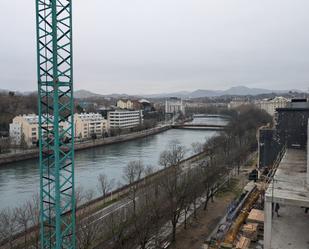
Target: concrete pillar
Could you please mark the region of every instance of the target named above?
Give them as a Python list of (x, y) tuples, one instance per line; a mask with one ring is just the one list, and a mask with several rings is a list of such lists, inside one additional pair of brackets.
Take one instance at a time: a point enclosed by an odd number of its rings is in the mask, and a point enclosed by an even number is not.
[(271, 239), (272, 221), (272, 203), (269, 199), (268, 201), (266, 196), (265, 198), (264, 209), (265, 218), (264, 223), (264, 249), (271, 249)]

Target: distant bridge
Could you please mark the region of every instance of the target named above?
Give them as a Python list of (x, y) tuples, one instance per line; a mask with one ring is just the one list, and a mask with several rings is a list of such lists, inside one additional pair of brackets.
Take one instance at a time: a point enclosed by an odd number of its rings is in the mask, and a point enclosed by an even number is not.
[(174, 124), (172, 127), (176, 129), (182, 129), (201, 130), (216, 130), (216, 131), (225, 129), (231, 117), (226, 115), (216, 114), (194, 114), (190, 120), (187, 120), (182, 123)]
[(193, 114), (193, 119), (196, 118), (217, 118), (230, 119), (231, 117), (227, 115), (219, 114)]
[(226, 125), (222, 125), (206, 124), (201, 124), (185, 123), (186, 124), (181, 124), (173, 125), (172, 127), (176, 129), (183, 129), (200, 130), (213, 130), (217, 131), (224, 130), (226, 127)]

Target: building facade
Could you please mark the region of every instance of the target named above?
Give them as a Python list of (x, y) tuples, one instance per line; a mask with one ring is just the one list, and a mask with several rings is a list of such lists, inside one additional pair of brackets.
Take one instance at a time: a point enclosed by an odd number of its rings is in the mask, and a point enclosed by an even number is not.
[(131, 110), (134, 108), (134, 102), (128, 99), (119, 99), (117, 102), (117, 108)]
[(170, 113), (174, 114), (182, 112), (183, 114), (185, 110), (182, 99), (176, 98), (177, 97), (173, 97), (168, 99), (165, 101), (165, 113)]
[(104, 136), (105, 133), (108, 132), (108, 123), (107, 121), (101, 114), (97, 113), (83, 113), (79, 114), (74, 114), (74, 121), (75, 137), (81, 139), (88, 139), (94, 137), (92, 136), (100, 137)]
[(137, 111), (136, 111), (116, 110), (108, 113), (108, 118), (109, 126), (112, 130), (113, 129), (117, 128), (124, 129), (135, 127), (143, 123), (143, 112), (139, 110)]
[[(10, 125), (10, 129), (9, 133), (10, 135), (11, 143), (15, 145), (24, 145), (31, 146), (36, 145), (39, 139), (39, 119), (37, 115), (35, 114), (25, 114), (27, 115), (23, 115), (17, 116), (15, 117)], [(42, 128), (43, 135), (47, 136), (47, 131), (52, 129), (53, 126), (50, 123), (48, 127), (43, 125), (44, 130)], [(59, 126), (59, 129), (63, 129), (67, 126), (67, 122), (61, 122)], [(49, 119), (53, 119), (53, 117), (49, 117)], [(43, 119), (47, 117), (42, 117)]]
[(227, 106), (228, 106), (228, 109), (231, 109), (238, 108), (238, 107), (252, 104), (249, 100), (239, 99), (235, 99), (231, 101), (230, 101)]
[(283, 97), (276, 97), (272, 99), (266, 99), (258, 101), (255, 102), (256, 106), (257, 106), (261, 109), (264, 110), (272, 116), (274, 116), (277, 108), (284, 108), (288, 105), (289, 101), (289, 100)]
[(277, 108), (276, 122), (277, 138), (281, 145), (285, 145), (292, 148), (305, 148), (307, 143), (307, 131), (309, 115), (309, 102), (306, 101), (300, 102), (292, 100), (286, 108)]

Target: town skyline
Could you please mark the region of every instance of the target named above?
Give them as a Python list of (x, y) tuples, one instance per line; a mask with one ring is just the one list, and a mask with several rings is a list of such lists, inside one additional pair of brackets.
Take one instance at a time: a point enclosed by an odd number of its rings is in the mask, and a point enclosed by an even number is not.
[[(137, 97), (147, 97), (151, 98), (172, 97), (214, 97), (226, 95), (237, 95), (241, 96), (246, 95), (254, 95), (275, 93), (278, 94), (282, 94), (290, 92), (304, 93), (308, 93), (309, 89), (298, 89), (294, 88), (284, 89), (253, 88), (248, 87), (244, 85), (236, 85), (228, 88), (218, 89), (183, 89), (167, 92), (160, 91), (156, 92), (135, 93), (119, 92), (120, 93), (112, 92), (98, 92), (89, 90), (85, 88), (75, 89), (74, 93), (76, 98), (82, 98), (84, 94), (86, 98), (95, 96), (100, 97)], [(31, 91), (21, 91), (14, 89), (1, 89), (0, 87), (0, 92), (15, 92), (19, 94), (29, 94), (36, 93), (37, 90), (35, 89)]]

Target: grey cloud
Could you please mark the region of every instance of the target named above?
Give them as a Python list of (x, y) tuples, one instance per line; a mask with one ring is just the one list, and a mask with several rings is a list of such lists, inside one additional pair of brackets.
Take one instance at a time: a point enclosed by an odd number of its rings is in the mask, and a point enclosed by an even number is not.
[[(174, 90), (190, 90), (199, 88), (210, 89), (223, 89), (235, 85), (243, 84), (254, 87), (264, 87), (282, 89), (294, 88), (307, 89), (309, 85), (309, 59), (307, 55), (309, 50), (309, 37), (308, 32), (309, 18), (307, 14), (309, 0), (261, 0), (257, 1), (239, 0), (137, 0), (91, 0), (87, 1), (75, 0), (73, 4), (74, 18), (74, 58), (75, 88), (84, 88), (103, 93), (121, 92), (132, 93), (150, 93)], [(36, 89), (35, 32), (34, 0), (0, 0), (0, 29), (2, 34), (0, 41), (0, 88), (14, 88), (20, 90)]]

